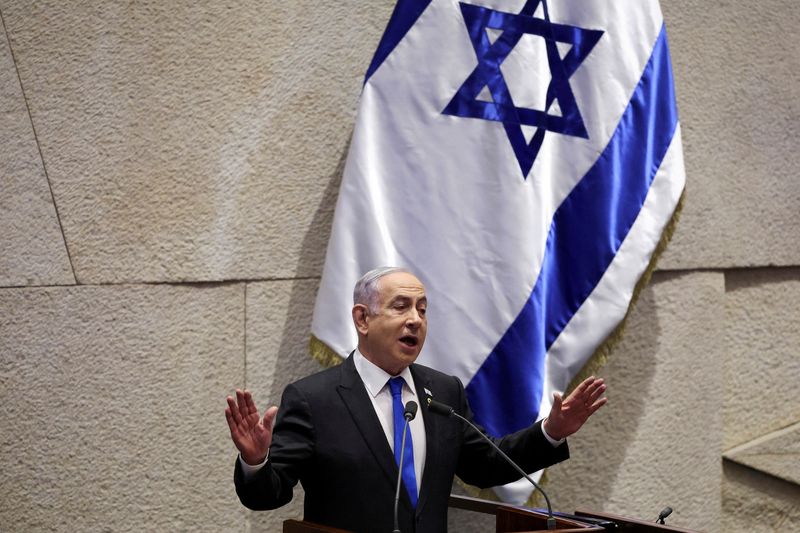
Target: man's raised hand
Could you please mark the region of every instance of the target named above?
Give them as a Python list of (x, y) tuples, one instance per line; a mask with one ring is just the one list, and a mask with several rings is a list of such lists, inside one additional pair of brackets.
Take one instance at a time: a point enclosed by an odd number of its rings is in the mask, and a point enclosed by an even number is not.
[(254, 465), (260, 464), (266, 459), (272, 439), (272, 434), (275, 417), (278, 409), (275, 405), (265, 411), (263, 418), (260, 417), (250, 392), (236, 389), (236, 399), (230, 396), (226, 398), (228, 406), (225, 410), (226, 419), (228, 423), (232, 439), (242, 458), (247, 464)]
[(565, 400), (558, 392), (553, 394), (553, 404), (550, 413), (544, 423), (544, 428), (548, 435), (557, 440), (568, 437), (577, 431), (595, 411), (607, 403), (607, 398), (602, 396), (606, 389), (603, 379), (591, 377), (583, 381)]

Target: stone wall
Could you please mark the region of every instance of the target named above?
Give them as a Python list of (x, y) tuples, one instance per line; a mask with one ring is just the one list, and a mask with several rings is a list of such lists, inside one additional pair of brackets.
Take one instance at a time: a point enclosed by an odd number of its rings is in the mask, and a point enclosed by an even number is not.
[[(277, 402), (285, 384), (318, 368), (306, 353), (310, 316), (363, 76), (394, 2), (237, 1), (180, 2), (0, 1), (0, 403), (0, 531), (278, 531), (283, 519), (302, 515), (301, 492), (291, 505), (272, 513), (250, 513), (237, 502), (231, 481), (234, 452), (223, 417), (224, 397), (236, 387), (249, 386), (260, 403)], [(675, 69), (688, 181), (685, 207), (676, 235), (629, 320), (626, 337), (601, 373), (608, 380), (610, 404), (572, 441), (573, 459), (549, 472), (550, 495), (559, 509), (589, 508), (653, 519), (665, 504), (676, 509), (669, 523), (711, 532), (800, 530), (800, 404), (794, 390), (800, 379), (800, 310), (800, 196), (798, 134), (800, 14), (791, 0), (725, 1), (677, 0), (663, 3)], [(454, 511), (451, 530), (485, 532), (492, 522)]]

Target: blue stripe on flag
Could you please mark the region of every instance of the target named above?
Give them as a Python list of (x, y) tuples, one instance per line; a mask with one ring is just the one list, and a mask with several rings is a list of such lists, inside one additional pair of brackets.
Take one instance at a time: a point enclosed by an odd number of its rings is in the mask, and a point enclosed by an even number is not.
[(383, 62), (390, 54), (406, 34), (432, 0), (398, 0), (398, 1), (392, 14), (365, 76), (364, 84), (366, 83)]
[(527, 426), (537, 417), (543, 391), (545, 353), (601, 279), (640, 212), (650, 186), (672, 140), (678, 121), (666, 34), (663, 25), (648, 63), (628, 105), (608, 145), (593, 166), (556, 210), (548, 236), (541, 270), (529, 300), (465, 389), (477, 420), (493, 435), (502, 436)]

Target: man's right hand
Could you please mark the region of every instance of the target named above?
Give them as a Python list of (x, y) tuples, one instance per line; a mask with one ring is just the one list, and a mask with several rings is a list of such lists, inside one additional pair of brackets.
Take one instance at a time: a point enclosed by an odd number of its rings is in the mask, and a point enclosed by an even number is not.
[(228, 408), (224, 409), (232, 439), (242, 458), (247, 464), (258, 465), (266, 459), (272, 439), (272, 434), (274, 423), (278, 408), (274, 405), (265, 411), (263, 419), (260, 417), (250, 392), (236, 389), (236, 399), (230, 396), (227, 397)]

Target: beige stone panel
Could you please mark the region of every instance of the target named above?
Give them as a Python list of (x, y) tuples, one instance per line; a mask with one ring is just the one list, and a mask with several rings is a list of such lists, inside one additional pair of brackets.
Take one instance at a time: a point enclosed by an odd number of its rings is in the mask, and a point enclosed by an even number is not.
[(761, 437), (751, 442), (727, 451), (724, 455), (726, 459), (749, 467), (796, 484), (800, 488), (800, 422), (788, 427)]
[(244, 285), (192, 286), (138, 286), (0, 289), (0, 441), (0, 490), (4, 503), (0, 507), (0, 529), (11, 531), (242, 531), (246, 521), (232, 489), (232, 448), (223, 414), (225, 392), (242, 383), (244, 372)]
[(362, 79), (390, 13), (393, 2), (365, 3), (354, 1), (323, 3), (307, 1), (181, 2), (144, 1), (131, 4), (98, 1), (62, 2), (54, 0), (33, 2), (0, 1), (54, 191), (78, 279), (82, 282), (221, 280), (320, 275), (343, 159), (352, 127)]
[(800, 313), (797, 303), (800, 299), (800, 269), (781, 269), (735, 270), (726, 273), (726, 296), (725, 305), (727, 329), (725, 346), (727, 355), (725, 373), (726, 390), (724, 418), (725, 436), (725, 450), (740, 445), (800, 421), (800, 403), (797, 396), (797, 386), (800, 381), (800, 359), (796, 350), (800, 342)]
[(0, 32), (0, 286), (48, 285), (69, 284), (75, 283), (50, 191), (41, 160), (10, 48), (4, 32)]
[(680, 0), (661, 3), (670, 38), (686, 161), (687, 182), (686, 203), (678, 230), (660, 266), (671, 269), (765, 265), (795, 265), (800, 263), (800, 184), (796, 178), (796, 170), (800, 164), (797, 127), (800, 117), (800, 59), (796, 52), (800, 47), (800, 34), (795, 30), (800, 22), (800, 11), (792, 0), (769, 0), (755, 4), (747, 2), (708, 2), (701, 0)]
[(599, 374), (607, 381), (609, 404), (600, 411), (570, 441), (571, 459), (550, 469), (546, 489), (555, 507), (568, 512), (579, 508), (608, 512), (652, 521), (667, 504), (675, 510), (669, 521), (670, 525), (710, 532), (720, 531), (721, 509), (722, 393), (723, 275), (716, 273), (687, 273), (682, 275), (656, 274), (630, 315), (624, 338)]
[[(279, 405), (283, 388), (290, 383), (322, 369), (311, 357), (308, 350), (312, 311), (319, 280), (301, 280), (247, 283), (247, 386), (252, 391), (260, 411), (269, 405)], [(291, 503), (277, 510), (264, 512), (249, 512), (249, 531), (269, 533), (280, 530), (283, 521), (290, 518), (301, 519), (303, 515), (303, 505), (304, 492), (298, 483)]]
[(725, 461), (723, 469), (723, 531), (733, 533), (754, 533), (795, 532), (800, 531), (800, 486), (773, 477), (737, 464)]

